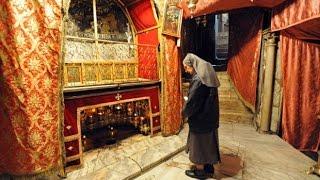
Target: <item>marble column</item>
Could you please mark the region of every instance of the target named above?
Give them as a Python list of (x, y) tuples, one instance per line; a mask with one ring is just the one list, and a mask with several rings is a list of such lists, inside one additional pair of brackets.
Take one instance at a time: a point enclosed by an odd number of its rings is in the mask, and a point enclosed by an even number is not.
[(270, 130), (271, 116), (272, 106), (273, 88), (274, 74), (276, 55), (276, 48), (277, 44), (276, 41), (276, 37), (274, 33), (270, 33), (267, 37), (266, 44), (265, 49), (266, 47), (266, 57), (264, 71), (264, 76), (263, 93), (261, 109), (261, 114), (260, 127), (259, 132), (263, 133), (271, 131)]

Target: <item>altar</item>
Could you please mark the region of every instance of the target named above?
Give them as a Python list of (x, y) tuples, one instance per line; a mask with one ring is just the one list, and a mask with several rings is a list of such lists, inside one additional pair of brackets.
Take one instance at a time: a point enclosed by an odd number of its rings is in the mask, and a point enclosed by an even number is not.
[[(67, 7), (64, 22), (65, 27), (64, 64), (64, 134), (65, 161), (67, 173), (84, 165), (84, 152), (112, 144), (138, 133), (151, 136), (161, 131), (160, 99), (161, 91), (160, 64), (159, 60), (158, 35), (151, 32), (157, 32), (157, 16), (154, 4), (149, 1), (142, 3), (134, 3), (127, 5), (122, 4), (118, 1), (100, 0), (71, 0)], [(130, 8), (134, 5), (140, 7), (148, 7), (149, 18), (155, 25), (153, 29), (138, 32), (137, 27), (142, 19), (131, 19), (137, 9)], [(142, 42), (144, 39), (150, 39), (154, 42)]]

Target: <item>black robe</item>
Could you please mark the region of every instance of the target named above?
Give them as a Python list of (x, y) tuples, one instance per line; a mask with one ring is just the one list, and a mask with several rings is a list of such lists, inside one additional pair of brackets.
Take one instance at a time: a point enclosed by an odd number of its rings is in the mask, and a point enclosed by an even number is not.
[(183, 115), (188, 118), (188, 122), (189, 126), (191, 132), (200, 133), (207, 133), (213, 131), (219, 127), (219, 107), (218, 92), (216, 87), (208, 87), (202, 83), (199, 77), (195, 74), (190, 82), (190, 86), (188, 95), (188, 99), (185, 106), (183, 110)]

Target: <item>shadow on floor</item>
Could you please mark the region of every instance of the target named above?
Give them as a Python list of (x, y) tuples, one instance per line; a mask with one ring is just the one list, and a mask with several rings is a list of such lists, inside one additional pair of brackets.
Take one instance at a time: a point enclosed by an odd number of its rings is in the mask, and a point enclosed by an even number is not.
[(215, 166), (216, 172), (216, 179), (220, 179), (230, 177), (239, 176), (239, 174), (241, 178), (242, 172), (241, 172), (243, 168), (244, 167), (243, 162), (239, 156), (231, 154), (222, 154), (221, 157), (221, 164), (216, 167)]

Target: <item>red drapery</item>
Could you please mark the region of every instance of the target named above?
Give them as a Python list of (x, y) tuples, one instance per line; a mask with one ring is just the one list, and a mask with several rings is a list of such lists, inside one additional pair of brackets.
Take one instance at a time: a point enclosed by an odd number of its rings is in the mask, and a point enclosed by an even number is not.
[(254, 8), (245, 8), (247, 9), (238, 10), (230, 12), (229, 16), (230, 28), (230, 58), (227, 71), (236, 88), (238, 92), (249, 107), (254, 110), (256, 99), (256, 93), (258, 74), (258, 69), (260, 54), (261, 44), (263, 12), (262, 10)]
[[(139, 45), (138, 48), (139, 65), (138, 74), (140, 78), (143, 78), (155, 80), (159, 79), (158, 74), (158, 65), (157, 56), (159, 40), (158, 39), (158, 29), (156, 28), (148, 31), (142, 32), (141, 31), (157, 26), (157, 22), (153, 8), (150, 0), (143, 0), (135, 3), (128, 7), (128, 10), (136, 29), (138, 33), (137, 38), (138, 36), (138, 43), (143, 45)], [(145, 44), (154, 46), (153, 47), (149, 46), (143, 46)]]
[[(158, 38), (158, 31), (157, 29), (153, 29), (153, 30), (138, 34), (138, 40), (139, 44), (147, 44), (145, 45), (139, 45), (138, 48), (139, 65), (139, 69), (138, 74), (140, 78), (144, 78), (148, 79), (157, 80), (159, 79), (158, 70), (158, 60), (157, 62), (158, 56), (157, 58), (158, 52), (158, 43), (159, 45)], [(152, 46), (147, 46), (150, 45)]]
[(180, 78), (181, 80), (180, 62), (178, 49), (176, 45), (176, 38), (169, 36), (164, 36), (164, 40), (165, 52), (163, 66), (163, 89), (162, 87), (163, 93), (163, 112), (162, 114), (163, 118), (162, 131), (164, 135), (170, 135), (178, 133), (180, 129), (182, 121), (181, 113), (182, 105), (181, 83)]
[[(319, 22), (320, 14), (320, 1), (318, 0), (291, 0), (293, 1), (288, 1), (273, 9), (272, 13), (271, 30), (273, 31), (277, 31), (290, 28), (291, 27), (301, 24), (305, 23), (313, 19), (318, 19)], [(314, 22), (308, 26), (312, 27), (312, 25), (314, 27), (310, 29), (306, 27), (301, 28), (304, 32), (309, 32), (306, 34), (317, 34), (318, 39), (319, 37), (320, 31), (320, 27), (319, 23)], [(317, 26), (315, 28), (314, 25), (315, 25)], [(310, 30), (313, 29), (312, 31)]]
[[(276, 6), (285, 1), (286, 0), (199, 0), (197, 4), (196, 3), (196, 8), (194, 12), (193, 13), (194, 16), (201, 16), (201, 15), (226, 11), (248, 7), (257, 6), (262, 7), (266, 7), (270, 8)], [(190, 11), (187, 6), (187, 0), (182, 0), (180, 4), (184, 11), (184, 17), (187, 18), (191, 16)]]
[[(282, 120), (283, 134), (283, 138), (299, 150), (306, 151), (317, 151), (319, 148), (320, 137), (319, 136), (320, 123), (318, 117), (320, 114), (320, 78), (319, 74), (320, 68), (320, 1), (306, 0), (292, 0), (284, 3), (273, 10), (271, 25), (272, 31), (281, 31), (281, 48), (283, 80), (283, 116)], [(317, 42), (318, 44), (310, 43)]]
[(60, 135), (61, 131), (60, 122), (60, 76), (59, 61), (61, 53), (61, 6), (60, 2), (53, 0), (44, 0), (40, 1), (36, 0), (14, 1), (0, 0), (1, 7), (0, 8), (0, 80), (0, 173), (8, 173), (14, 175), (22, 175), (39, 173), (55, 169), (62, 166), (61, 161), (61, 143)]
[(135, 3), (128, 7), (128, 10), (134, 24), (138, 32), (145, 29), (152, 27), (157, 25), (155, 14), (153, 10), (152, 5), (150, 0), (143, 0)]
[(283, 79), (283, 113), (282, 118), (283, 138), (299, 150), (306, 151), (316, 151), (319, 149), (320, 139), (319, 132), (320, 134), (320, 122), (317, 118), (320, 114), (320, 45), (310, 43), (296, 39), (296, 38), (282, 32), (281, 35), (281, 48)]

